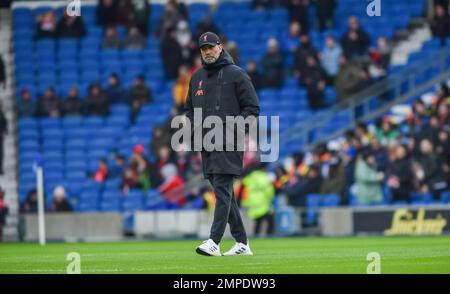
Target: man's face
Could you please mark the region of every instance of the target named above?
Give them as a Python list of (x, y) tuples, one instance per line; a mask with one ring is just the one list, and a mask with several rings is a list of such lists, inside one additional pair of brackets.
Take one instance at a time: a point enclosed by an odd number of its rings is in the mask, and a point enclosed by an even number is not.
[(45, 93), (45, 97), (48, 98), (52, 98), (53, 96), (53, 91), (51, 90), (47, 90)]
[(311, 56), (307, 58), (307, 62), (308, 66), (313, 67), (317, 66), (316, 65), (316, 62), (314, 58), (315, 57), (311, 57)]
[(223, 47), (222, 43), (218, 45), (214, 46), (209, 45), (205, 45), (200, 48), (202, 58), (206, 64), (211, 64), (215, 62), (216, 62), (219, 57)]
[(247, 65), (247, 71), (250, 71), (251, 72), (255, 70), (256, 68), (256, 66), (254, 62), (248, 62)]
[(144, 85), (144, 80), (140, 78), (137, 78), (135, 81), (135, 85), (141, 86)]
[(30, 96), (29, 92), (24, 92), (22, 96), (22, 99), (25, 100), (30, 100)]
[(396, 155), (398, 159), (403, 159), (406, 155), (406, 151), (404, 147), (402, 146), (398, 146), (396, 149)]
[(114, 86), (117, 84), (117, 80), (116, 78), (111, 76), (110, 78), (109, 76), (109, 85)]
[(420, 149), (423, 155), (424, 154), (431, 154), (433, 150), (433, 146), (431, 142), (429, 140), (425, 139), (421, 141), (420, 145)]
[(335, 42), (334, 39), (330, 38), (327, 38), (326, 41), (326, 46), (329, 48), (333, 48), (335, 46)]
[(357, 31), (359, 27), (359, 23), (357, 18), (355, 17), (350, 17), (349, 20), (349, 26), (350, 30)]
[(93, 96), (98, 96), (100, 93), (100, 89), (97, 87), (93, 87), (91, 91)]

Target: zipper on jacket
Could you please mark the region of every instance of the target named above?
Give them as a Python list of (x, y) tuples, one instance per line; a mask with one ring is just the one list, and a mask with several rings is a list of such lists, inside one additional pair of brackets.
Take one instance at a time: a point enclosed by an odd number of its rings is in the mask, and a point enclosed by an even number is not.
[(222, 84), (223, 68), (219, 71), (218, 75), (217, 84), (217, 89), (216, 102), (215, 109), (217, 112), (220, 108), (220, 106), (221, 94)]

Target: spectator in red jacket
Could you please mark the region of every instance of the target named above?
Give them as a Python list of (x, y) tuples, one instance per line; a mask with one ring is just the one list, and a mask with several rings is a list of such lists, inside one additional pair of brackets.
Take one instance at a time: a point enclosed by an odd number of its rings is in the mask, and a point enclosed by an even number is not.
[(121, 187), (122, 197), (129, 189), (138, 188), (140, 187), (139, 182), (139, 177), (137, 169), (134, 168), (130, 166), (128, 167), (127, 167), (124, 173), (121, 185)]
[(99, 183), (103, 183), (106, 179), (108, 175), (108, 167), (106, 159), (102, 158), (103, 159), (100, 159), (98, 168), (97, 169), (93, 175), (93, 180)]

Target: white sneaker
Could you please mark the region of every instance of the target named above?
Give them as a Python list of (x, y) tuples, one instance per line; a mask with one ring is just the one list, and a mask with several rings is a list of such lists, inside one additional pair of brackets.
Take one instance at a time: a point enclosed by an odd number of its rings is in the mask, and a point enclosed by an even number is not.
[(218, 246), (212, 239), (207, 239), (209, 240), (203, 241), (203, 243), (196, 248), (196, 252), (201, 255), (212, 256), (221, 256), (219, 244)]
[(246, 246), (244, 243), (236, 243), (231, 249), (223, 254), (225, 256), (242, 255), (246, 255), (248, 256), (253, 255), (248, 243)]

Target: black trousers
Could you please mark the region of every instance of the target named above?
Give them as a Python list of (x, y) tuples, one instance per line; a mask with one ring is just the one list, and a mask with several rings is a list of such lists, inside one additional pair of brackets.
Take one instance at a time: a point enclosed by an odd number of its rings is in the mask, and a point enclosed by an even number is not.
[(234, 196), (233, 185), (235, 176), (228, 174), (212, 174), (208, 178), (214, 190), (216, 197), (216, 204), (214, 214), (214, 218), (210, 234), (210, 238), (218, 244), (221, 240), (223, 236), (227, 223), (229, 223), (232, 236), (238, 242), (247, 243), (247, 237), (240, 213), (239, 208)]
[(4, 172), (3, 168), (4, 152), (4, 141), (3, 137), (0, 137), (0, 174), (3, 174)]

